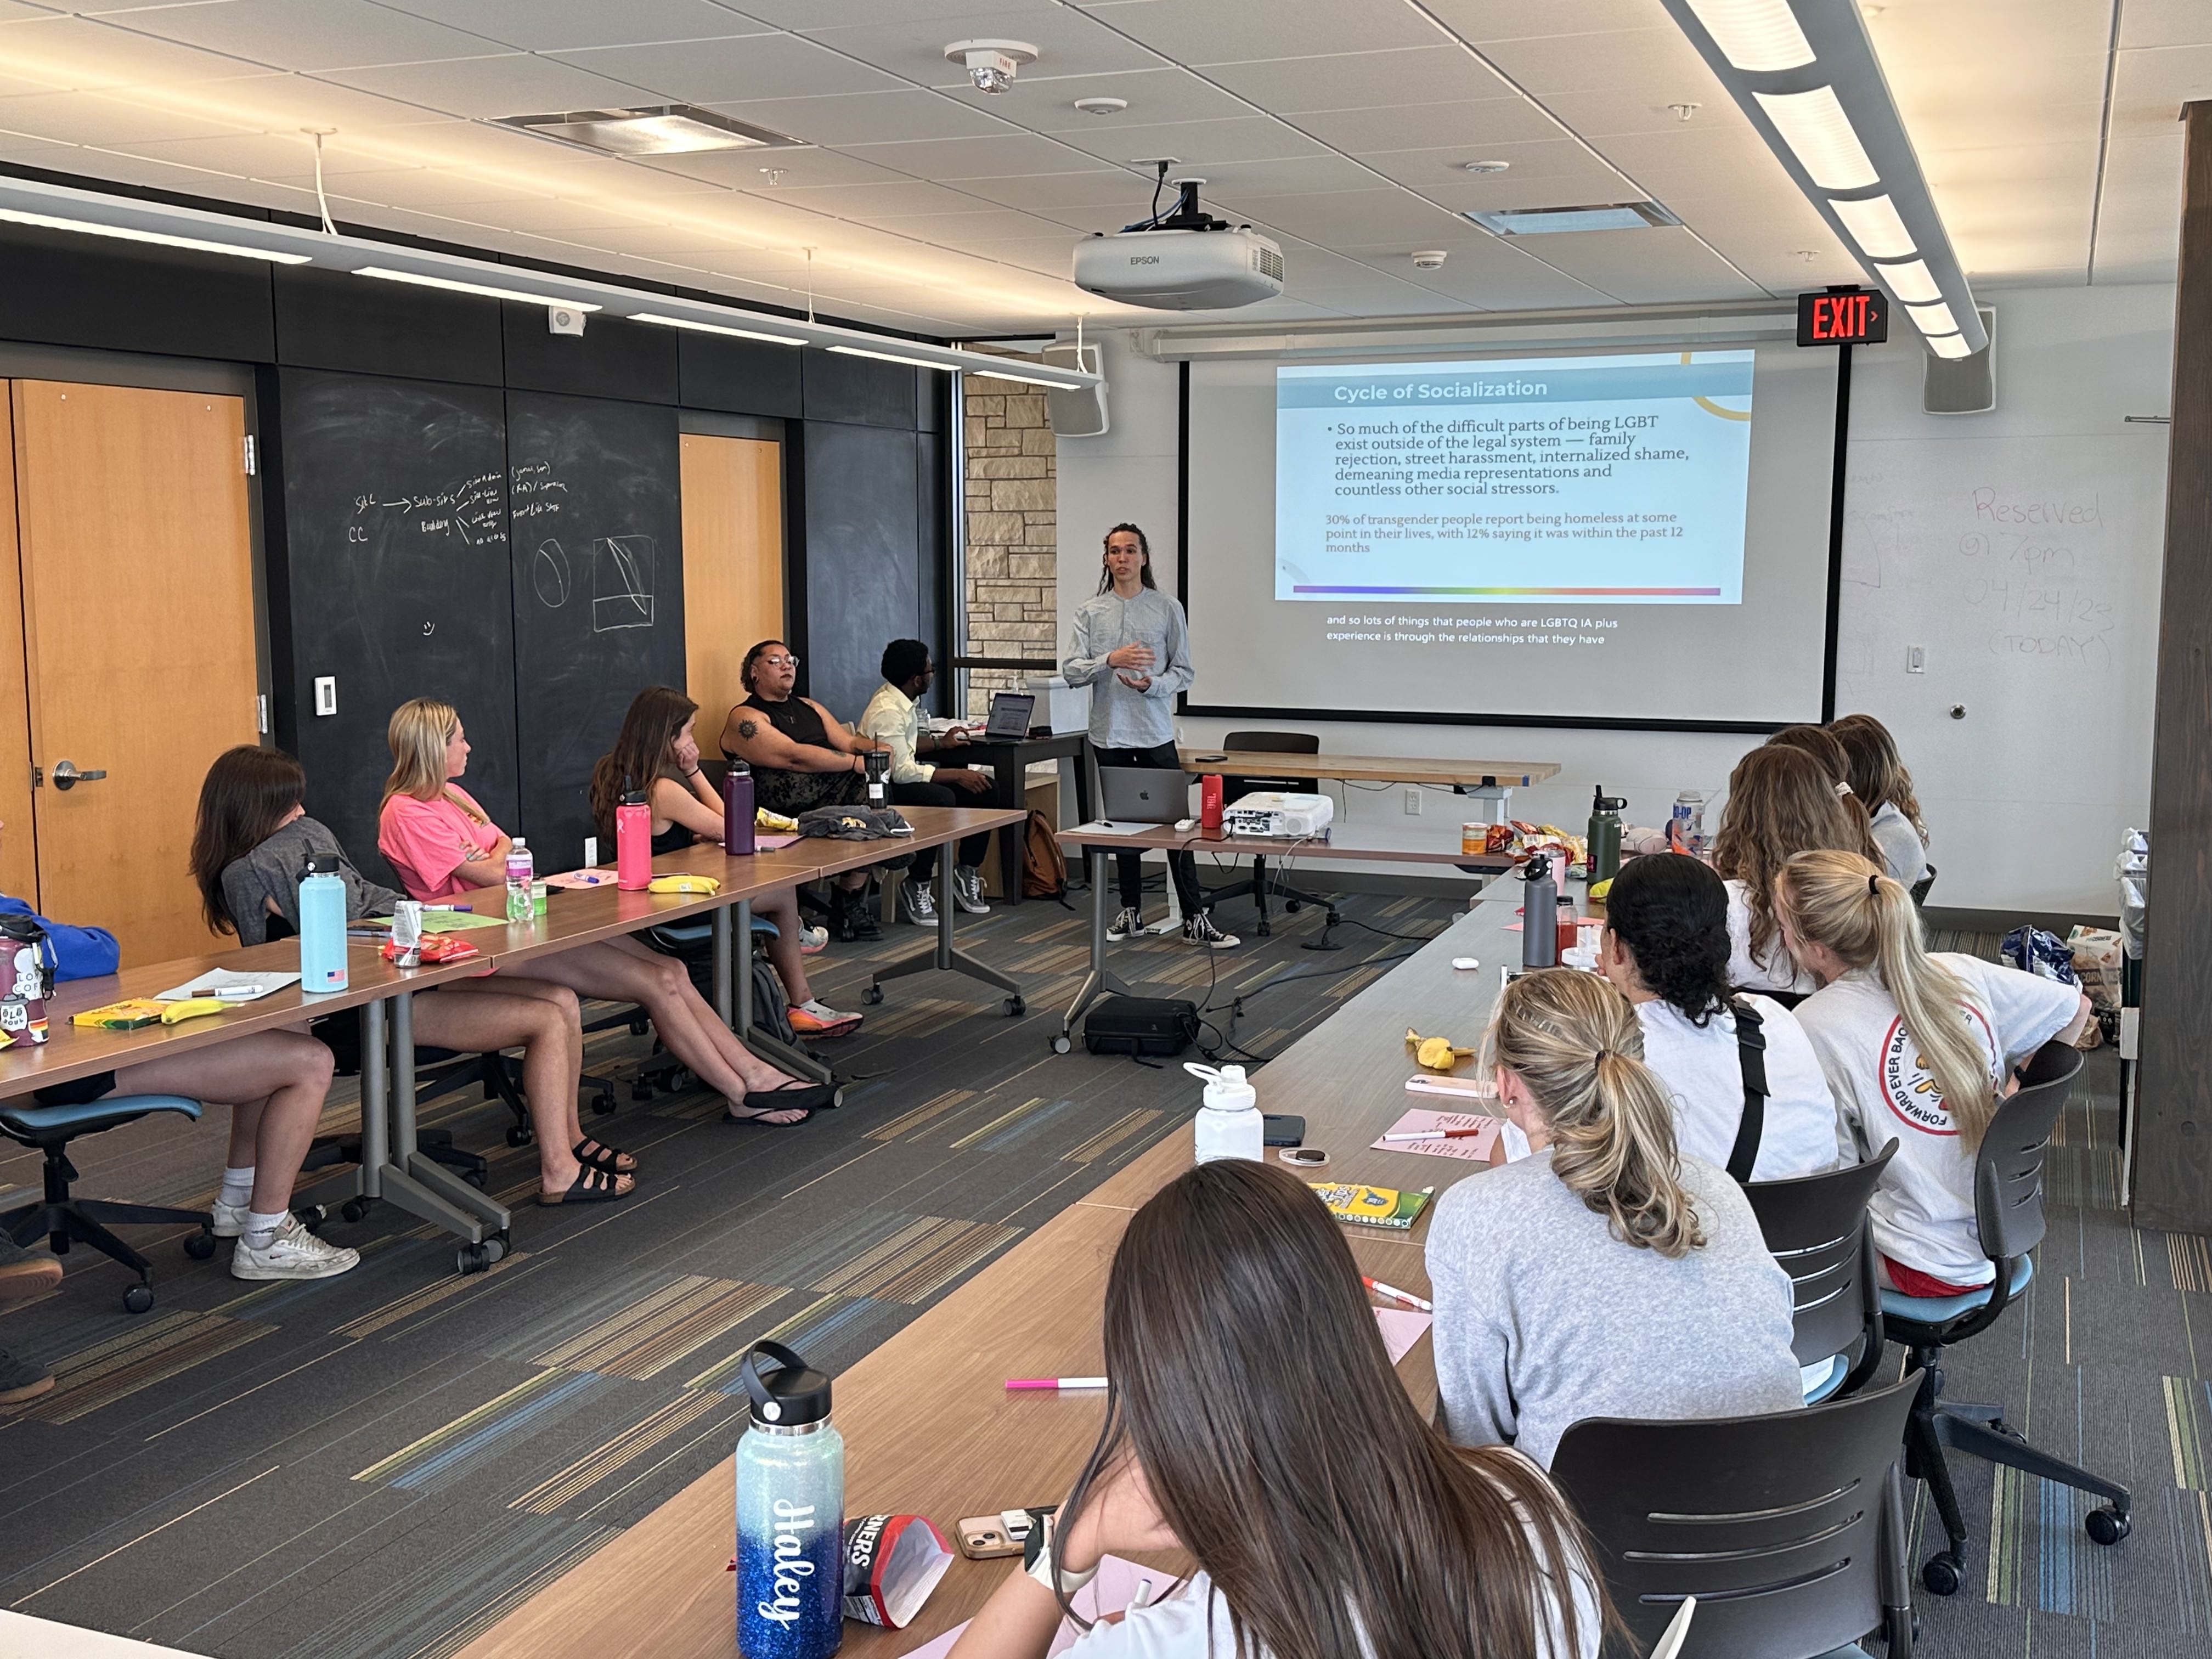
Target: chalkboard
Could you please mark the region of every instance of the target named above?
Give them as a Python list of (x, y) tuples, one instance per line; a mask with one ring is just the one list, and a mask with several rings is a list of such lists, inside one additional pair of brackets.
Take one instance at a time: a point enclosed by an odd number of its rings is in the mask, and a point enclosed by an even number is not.
[(652, 684), (684, 684), (685, 671), (678, 422), (672, 409), (544, 393), (508, 392), (507, 400), (510, 507), (513, 526), (512, 585), (520, 811), (512, 832), (527, 836), (544, 870), (572, 868), (592, 830), (586, 792), (592, 765), (612, 744), (635, 692)]
[(882, 649), (891, 639), (919, 636), (922, 573), (915, 434), (908, 430), (810, 421), (803, 428), (806, 522), (806, 641), (803, 688), (848, 726), (858, 720), (880, 681)]
[[(385, 733), (391, 711), (410, 696), (434, 696), (457, 707), (473, 750), (464, 783), (498, 822), (513, 823), (517, 811), (513, 624), (510, 609), (504, 416), (498, 391), (289, 369), (279, 372), (279, 420), (287, 554), (284, 585), (291, 619), (295, 741), (308, 776), (308, 811), (328, 823), (364, 871), (383, 873), (376, 851), (376, 813), (391, 757)], [(313, 681), (336, 677), (337, 714), (316, 716)]]

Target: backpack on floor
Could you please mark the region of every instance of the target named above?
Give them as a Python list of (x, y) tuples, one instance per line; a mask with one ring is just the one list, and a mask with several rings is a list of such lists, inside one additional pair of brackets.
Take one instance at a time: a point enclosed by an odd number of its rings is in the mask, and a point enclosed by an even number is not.
[(788, 1019), (788, 1006), (782, 985), (764, 952), (756, 951), (752, 960), (752, 1023), (756, 1029), (787, 1046), (797, 1046), (798, 1038)]
[(1064, 903), (1067, 887), (1066, 863), (1050, 823), (1042, 811), (1032, 809), (1028, 813), (1024, 830), (1022, 868), (1022, 896), (1025, 898), (1060, 898)]

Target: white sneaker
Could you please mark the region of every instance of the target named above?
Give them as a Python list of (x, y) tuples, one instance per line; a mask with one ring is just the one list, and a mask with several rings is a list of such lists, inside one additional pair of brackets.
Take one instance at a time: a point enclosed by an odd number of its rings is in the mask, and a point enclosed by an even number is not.
[(236, 1238), (243, 1234), (251, 1203), (236, 1205), (225, 1203), (219, 1197), (211, 1206), (212, 1231), (215, 1237), (221, 1238)]
[(332, 1246), (307, 1231), (295, 1217), (289, 1215), (265, 1246), (255, 1248), (242, 1233), (237, 1239), (230, 1269), (234, 1278), (251, 1280), (311, 1279), (331, 1277), (350, 1271), (361, 1261), (359, 1253), (353, 1249)]
[(1242, 943), (1238, 937), (1221, 932), (1212, 921), (1209, 912), (1200, 912), (1186, 919), (1181, 933), (1185, 942), (1216, 950), (1234, 949)]
[(1120, 941), (1139, 936), (1144, 932), (1140, 912), (1136, 907), (1124, 907), (1109, 929), (1106, 936), (1109, 941)]
[(951, 886), (953, 898), (959, 909), (969, 915), (988, 915), (991, 909), (982, 893), (981, 871), (974, 866), (960, 866), (956, 868)]
[(829, 930), (825, 926), (801, 927), (799, 935), (799, 948), (803, 955), (817, 954), (826, 949), (829, 940)]
[(935, 924), (939, 920), (931, 883), (909, 880), (902, 883), (899, 889), (899, 907), (905, 921), (916, 925)]

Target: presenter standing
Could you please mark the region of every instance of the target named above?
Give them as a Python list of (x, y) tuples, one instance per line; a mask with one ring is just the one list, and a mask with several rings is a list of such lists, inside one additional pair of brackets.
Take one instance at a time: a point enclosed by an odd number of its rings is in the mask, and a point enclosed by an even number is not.
[[(1182, 605), (1156, 588), (1146, 539), (1139, 526), (1127, 523), (1115, 526), (1105, 537), (1101, 586), (1077, 612), (1068, 654), (1060, 669), (1068, 684), (1092, 687), (1088, 733), (1101, 767), (1181, 769), (1171, 720), (1173, 701), (1194, 678)], [(1193, 855), (1181, 850), (1168, 854), (1170, 872), (1183, 915), (1182, 937), (1187, 943), (1212, 949), (1232, 949), (1241, 941), (1215, 927), (1198, 884)], [(1121, 908), (1107, 936), (1115, 941), (1141, 933), (1141, 855), (1133, 852), (1116, 855)]]

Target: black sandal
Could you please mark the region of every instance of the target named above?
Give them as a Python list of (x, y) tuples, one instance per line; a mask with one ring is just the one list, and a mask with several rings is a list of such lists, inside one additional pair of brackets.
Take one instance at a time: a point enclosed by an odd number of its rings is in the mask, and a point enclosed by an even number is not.
[[(572, 1147), (572, 1153), (583, 1165), (612, 1175), (635, 1175), (638, 1170), (636, 1160), (628, 1153), (588, 1138)], [(588, 1152), (585, 1150), (587, 1146), (594, 1149)]]
[(627, 1190), (617, 1188), (617, 1176), (600, 1169), (585, 1164), (566, 1192), (557, 1196), (540, 1193), (539, 1202), (544, 1206), (554, 1206), (611, 1202), (624, 1199), (635, 1194), (635, 1185)]
[[(842, 1091), (829, 1085), (800, 1085), (795, 1088), (788, 1085), (772, 1091), (747, 1091), (744, 1103), (746, 1109), (726, 1109), (725, 1123), (757, 1123), (768, 1127), (795, 1127), (807, 1121), (816, 1110), (836, 1105)], [(799, 1110), (805, 1115), (782, 1123), (769, 1121), (768, 1113)]]

